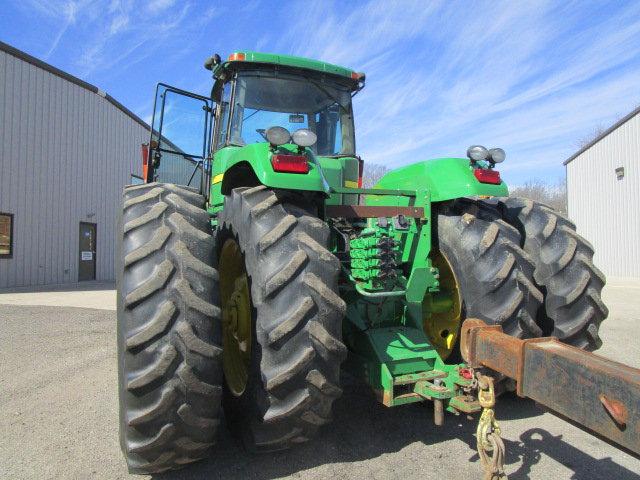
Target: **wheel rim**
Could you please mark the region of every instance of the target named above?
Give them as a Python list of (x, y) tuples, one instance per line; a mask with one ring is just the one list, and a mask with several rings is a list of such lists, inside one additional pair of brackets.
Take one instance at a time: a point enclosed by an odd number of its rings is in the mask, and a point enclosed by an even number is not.
[(233, 395), (240, 397), (246, 388), (251, 360), (252, 324), (252, 315), (251, 300), (246, 270), (242, 253), (236, 241), (230, 239), (225, 242), (221, 251), (219, 265), (219, 282), (221, 298), (223, 342), (223, 368), (226, 382), (229, 389)]
[(449, 261), (440, 251), (432, 259), (433, 266), (439, 269), (440, 292), (435, 295), (427, 294), (423, 303), (425, 313), (423, 321), (424, 330), (439, 355), (444, 359), (448, 358), (453, 352), (459, 333), (462, 317), (461, 299), (459, 285)]

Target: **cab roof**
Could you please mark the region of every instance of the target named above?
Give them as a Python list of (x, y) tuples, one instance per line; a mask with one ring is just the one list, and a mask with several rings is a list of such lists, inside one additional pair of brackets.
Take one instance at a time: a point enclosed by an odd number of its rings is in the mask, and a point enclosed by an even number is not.
[(214, 70), (214, 77), (218, 77), (220, 73), (231, 65), (237, 62), (267, 64), (279, 65), (316, 71), (335, 75), (348, 78), (357, 81), (364, 77), (363, 74), (358, 73), (351, 69), (316, 60), (300, 57), (288, 55), (264, 53), (243, 50), (232, 53), (227, 60), (220, 63)]

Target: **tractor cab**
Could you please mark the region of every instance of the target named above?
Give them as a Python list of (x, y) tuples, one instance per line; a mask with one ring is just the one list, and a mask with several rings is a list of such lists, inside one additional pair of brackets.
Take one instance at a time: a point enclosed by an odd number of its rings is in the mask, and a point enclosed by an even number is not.
[(302, 182), (311, 190), (337, 182), (341, 185), (358, 186), (362, 162), (356, 157), (352, 96), (364, 87), (364, 75), (335, 65), (291, 56), (264, 54), (253, 52), (235, 52), (224, 63), (217, 54), (206, 61), (204, 66), (213, 72), (214, 83), (210, 98), (162, 84), (158, 86), (154, 111), (154, 124), (148, 160), (148, 178), (197, 187), (216, 205), (222, 200), (221, 195), (238, 185), (238, 181), (269, 184), (269, 178), (259, 178), (261, 173), (271, 177), (272, 187), (282, 183), (296, 182), (301, 179), (290, 175), (307, 175)]
[[(355, 146), (351, 97), (357, 86), (351, 78), (328, 74), (316, 70), (282, 66), (274, 63), (263, 63), (235, 60), (217, 67), (213, 75), (216, 79), (211, 95), (220, 107), (217, 116), (220, 120), (220, 126), (215, 133), (216, 149), (229, 145), (242, 146), (252, 143), (270, 142), (265, 133), (271, 127), (282, 127), (291, 134), (302, 129), (310, 130), (318, 140), (310, 147), (317, 156), (355, 156)], [(293, 140), (285, 135), (282, 139), (276, 138), (272, 140)], [(242, 58), (235, 55), (234, 59)]]

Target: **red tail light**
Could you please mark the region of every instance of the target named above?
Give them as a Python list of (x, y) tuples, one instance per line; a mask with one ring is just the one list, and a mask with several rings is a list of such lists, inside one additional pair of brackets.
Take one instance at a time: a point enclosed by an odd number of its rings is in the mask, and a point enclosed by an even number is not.
[(362, 159), (358, 158), (358, 188), (363, 188), (363, 178), (364, 162)]
[(501, 183), (500, 173), (496, 170), (478, 169), (474, 169), (474, 174), (477, 179), (480, 183), (493, 184), (497, 185)]
[(298, 173), (305, 174), (309, 172), (309, 167), (306, 156), (302, 155), (296, 155), (274, 154), (271, 158), (271, 163), (274, 171), (285, 173)]
[(148, 182), (148, 168), (149, 148), (149, 144), (142, 144), (141, 146), (142, 162), (142, 175), (144, 182)]

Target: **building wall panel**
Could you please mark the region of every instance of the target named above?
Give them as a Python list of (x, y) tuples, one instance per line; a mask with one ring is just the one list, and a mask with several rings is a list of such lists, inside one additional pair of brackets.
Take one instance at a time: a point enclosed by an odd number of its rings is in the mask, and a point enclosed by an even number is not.
[[(640, 185), (640, 172), (638, 155), (640, 151), (640, 113), (631, 118), (580, 154), (567, 164), (568, 209), (569, 215), (576, 224), (579, 233), (588, 239), (594, 245), (596, 265), (608, 276), (622, 278), (640, 278)], [(624, 167), (625, 173), (623, 179), (618, 180), (614, 169), (619, 167)]]
[(148, 129), (99, 94), (1, 50), (0, 53), (0, 211), (14, 214), (13, 258), (0, 260), (0, 288), (14, 286), (76, 282), (78, 277), (78, 250), (79, 222), (85, 221), (97, 224), (97, 280), (114, 280), (115, 222), (122, 187), (130, 182), (130, 173), (141, 174), (139, 145), (148, 140)]

